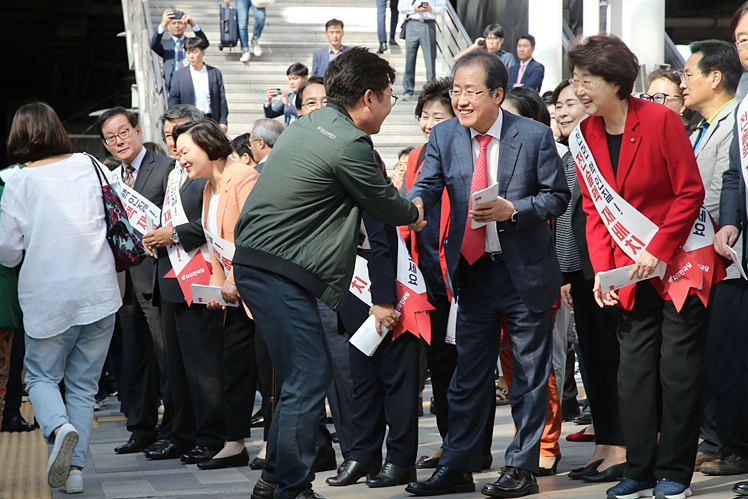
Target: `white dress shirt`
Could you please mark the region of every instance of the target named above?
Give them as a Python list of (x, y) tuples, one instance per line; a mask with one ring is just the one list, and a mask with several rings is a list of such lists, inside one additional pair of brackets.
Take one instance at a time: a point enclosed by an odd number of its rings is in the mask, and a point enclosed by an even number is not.
[[(404, 0), (398, 4), (399, 13), (406, 15), (407, 19), (420, 20), (434, 20), (445, 12), (447, 7), (446, 0)], [(428, 12), (416, 12), (415, 7), (420, 5), (424, 1), (426, 1), (432, 7), (432, 11)]]
[(201, 71), (194, 70), (194, 67), (190, 65), (190, 71), (192, 79), (195, 96), (195, 107), (206, 114), (212, 114), (209, 83), (209, 79), (207, 71), (207, 67), (204, 63)]
[[(147, 151), (145, 147), (141, 147), (141, 151), (138, 154), (134, 159), (130, 165), (134, 168), (133, 174), (133, 182), (136, 181), (139, 169), (141, 165), (145, 155)], [(124, 178), (125, 172), (125, 167), (127, 166), (123, 161), (123, 165), (120, 166), (120, 173), (123, 179)]]
[[(497, 119), (485, 135), (490, 135), (492, 138), (489, 143), (486, 151), (488, 187), (498, 182), (499, 153), (500, 147), (500, 137), (503, 120), (502, 112), (500, 111)], [(495, 222), (491, 222), (486, 225), (486, 252), (493, 253), (502, 251)], [(480, 144), (476, 137), (481, 134), (474, 129), (470, 129), (473, 160), (473, 165), (477, 161), (480, 151)]]

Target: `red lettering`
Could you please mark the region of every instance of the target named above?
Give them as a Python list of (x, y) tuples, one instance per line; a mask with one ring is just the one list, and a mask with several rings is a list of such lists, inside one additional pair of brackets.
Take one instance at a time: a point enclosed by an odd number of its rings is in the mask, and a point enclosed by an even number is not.
[(363, 293), (368, 285), (368, 283), (356, 275), (352, 284), (352, 288), (355, 288), (358, 293)]
[(603, 219), (605, 221), (606, 225), (610, 225), (612, 223), (616, 221), (615, 217), (610, 211), (609, 207), (606, 206), (602, 211)]
[(619, 240), (623, 241), (627, 235), (628, 236), (630, 234), (629, 230), (624, 227), (620, 222), (616, 222), (612, 229), (613, 232)]
[(136, 224), (137, 226), (142, 228), (143, 230), (147, 230), (146, 222), (146, 218), (145, 215), (142, 215)]
[[(636, 255), (638, 250), (643, 249), (644, 245), (644, 243), (638, 239), (635, 235), (631, 235), (631, 239), (627, 240), (624, 244), (629, 247), (633, 251), (634, 255)], [(635, 243), (634, 242), (638, 243), (638, 247)]]

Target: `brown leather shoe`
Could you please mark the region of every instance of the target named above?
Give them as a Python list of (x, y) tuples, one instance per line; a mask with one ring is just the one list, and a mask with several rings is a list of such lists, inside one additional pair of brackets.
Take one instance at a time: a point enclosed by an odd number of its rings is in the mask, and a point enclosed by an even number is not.
[(712, 456), (709, 455), (700, 451), (696, 454), (695, 465), (694, 471), (700, 471), (702, 465), (704, 464), (712, 461)]
[(736, 454), (724, 451), (720, 451), (712, 457), (710, 462), (702, 464), (700, 471), (706, 475), (734, 475), (748, 473), (748, 459), (742, 457)]
[(277, 484), (272, 484), (266, 481), (260, 477), (256, 483), (253, 490), (251, 494), (251, 499), (273, 499), (274, 494)]

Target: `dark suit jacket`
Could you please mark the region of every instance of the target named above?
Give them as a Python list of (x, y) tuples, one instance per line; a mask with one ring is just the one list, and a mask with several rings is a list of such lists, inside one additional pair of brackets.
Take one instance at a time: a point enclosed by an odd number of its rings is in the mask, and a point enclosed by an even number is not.
[[(181, 244), (185, 251), (191, 251), (205, 244), (206, 240), (202, 225), (202, 213), (203, 195), (207, 179), (191, 179), (187, 178), (180, 190), (180, 195), (184, 210), (189, 222), (175, 227)], [(171, 303), (182, 303), (186, 300), (176, 279), (163, 277), (172, 270), (166, 247), (158, 248), (157, 272), (158, 286), (161, 298)]]
[[(518, 223), (507, 221), (497, 223), (497, 229), (507, 268), (518, 293), (530, 310), (538, 313), (549, 309), (558, 298), (560, 287), (563, 281), (548, 220), (558, 217), (567, 207), (570, 197), (563, 167), (549, 128), (532, 120), (516, 116), (502, 110), (503, 118), (500, 141), (498, 181), (500, 196), (512, 202), (518, 211)], [(467, 219), (473, 170), (473, 163), (470, 130), (462, 126), (456, 117), (434, 127), (430, 135), (425, 162), (416, 184), (408, 191), (407, 198), (422, 197), (426, 215), (441, 198), (446, 186), (451, 206), (451, 216), (448, 236), (444, 243), (445, 253), (453, 295), (459, 290), (458, 271), (461, 247)]]
[[(209, 82), (209, 91), (211, 103), (211, 110), (212, 118), (221, 124), (227, 125), (228, 108), (225, 93), (221, 72), (216, 68), (206, 64)], [(186, 104), (195, 105), (195, 94), (190, 67), (184, 67), (176, 72), (173, 79), (169, 96), (168, 103), (169, 108), (179, 104)]]
[(521, 65), (520, 62), (508, 68), (509, 74), (508, 86), (510, 90), (515, 83), (521, 83), (525, 86), (533, 89), (539, 92), (544, 78), (545, 66), (534, 59), (530, 59), (523, 74), (521, 81), (517, 82), (517, 79)]
[[(163, 205), (168, 176), (175, 165), (175, 160), (146, 151), (135, 180), (134, 189), (158, 207)], [(132, 283), (137, 291), (144, 294), (152, 294), (156, 264), (155, 259), (148, 258), (139, 265), (128, 270)]]
[[(732, 225), (738, 228), (739, 232), (744, 234), (747, 228), (748, 218), (746, 211), (746, 196), (745, 183), (742, 177), (740, 158), (740, 146), (739, 119), (736, 111), (735, 127), (729, 153), (729, 168), (723, 174), (723, 183), (720, 198), (720, 229), (726, 225)], [(744, 270), (747, 268), (746, 263), (748, 253), (746, 249), (747, 245), (744, 236), (742, 261)]]
[[(154, 32), (151, 42), (151, 49), (159, 55), (163, 60), (163, 75), (166, 85), (168, 91), (171, 87), (175, 64), (175, 45), (170, 32), (167, 30), (161, 34)], [(195, 36), (201, 38), (205, 43), (207, 48), (209, 44), (207, 37), (203, 31), (199, 30), (194, 32)]]
[[(365, 211), (362, 218), (367, 233), (370, 249), (359, 249), (357, 254), (366, 259), (371, 283), (370, 290), (373, 304), (397, 303), (396, 273), (397, 259), (397, 236), (395, 227), (374, 221)], [(346, 331), (350, 334), (354, 334), (368, 317), (370, 307), (357, 298), (348, 297), (339, 313), (341, 321)]]
[[(329, 57), (330, 47), (329, 45), (317, 50), (313, 52), (313, 65), (312, 72), (311, 76), (317, 76), (324, 77), (325, 71), (330, 61)], [(342, 45), (339, 54), (349, 49), (349, 47)]]

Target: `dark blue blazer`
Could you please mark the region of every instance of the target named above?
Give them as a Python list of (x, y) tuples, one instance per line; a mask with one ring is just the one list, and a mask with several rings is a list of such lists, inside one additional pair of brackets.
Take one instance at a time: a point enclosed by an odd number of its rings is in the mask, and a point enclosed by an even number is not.
[[(172, 81), (175, 71), (175, 45), (170, 32), (167, 30), (160, 34), (156, 31), (153, 36), (151, 42), (151, 49), (159, 55), (163, 60), (163, 75), (167, 90), (171, 88)], [(195, 36), (201, 38), (205, 42), (206, 48), (210, 45), (207, 37), (202, 30), (194, 31)]]
[[(312, 72), (311, 76), (317, 76), (324, 77), (325, 71), (330, 61), (329, 57), (330, 47), (329, 45), (317, 50), (313, 52), (313, 63)], [(349, 47), (345, 46), (341, 46), (340, 54), (349, 49)]]
[(740, 233), (744, 234), (742, 261), (744, 270), (748, 269), (746, 265), (747, 256), (745, 232), (747, 228), (748, 218), (746, 212), (746, 192), (740, 164), (739, 121), (736, 111), (735, 127), (729, 153), (729, 167), (723, 174), (723, 184), (720, 196), (720, 228), (730, 224), (737, 227)]
[[(518, 293), (530, 310), (540, 312), (549, 309), (558, 298), (563, 281), (548, 220), (559, 217), (567, 208), (570, 194), (561, 160), (557, 152), (550, 128), (539, 123), (501, 110), (503, 117), (500, 141), (498, 182), (500, 196), (512, 202), (518, 212), (518, 222), (497, 222), (497, 229), (507, 268)], [(467, 219), (473, 168), (470, 130), (462, 126), (456, 117), (434, 127), (429, 139), (424, 165), (415, 184), (407, 193), (407, 198), (421, 197), (426, 215), (441, 198), (445, 186), (448, 192), (451, 208), (449, 233), (444, 242), (446, 262), (453, 295), (459, 296), (459, 282), (458, 267), (461, 247)]]
[[(374, 221), (365, 211), (362, 218), (367, 233), (370, 249), (359, 249), (357, 254), (367, 260), (371, 286), (372, 304), (397, 303), (396, 273), (397, 257), (397, 236), (395, 227)], [(338, 314), (347, 333), (354, 334), (369, 315), (369, 306), (357, 298), (349, 295)]]
[(544, 77), (545, 66), (534, 59), (530, 59), (520, 82), (517, 82), (517, 78), (521, 64), (518, 63), (508, 68), (509, 74), (508, 86), (510, 90), (516, 83), (521, 83), (525, 86), (534, 89), (539, 93)]
[[(211, 104), (211, 110), (212, 118), (221, 124), (227, 125), (228, 108), (225, 93), (221, 72), (216, 68), (206, 64), (209, 81), (209, 89)], [(186, 104), (195, 105), (195, 96), (194, 87), (190, 71), (190, 66), (180, 69), (175, 73), (168, 101), (168, 107), (170, 108), (178, 104)]]

